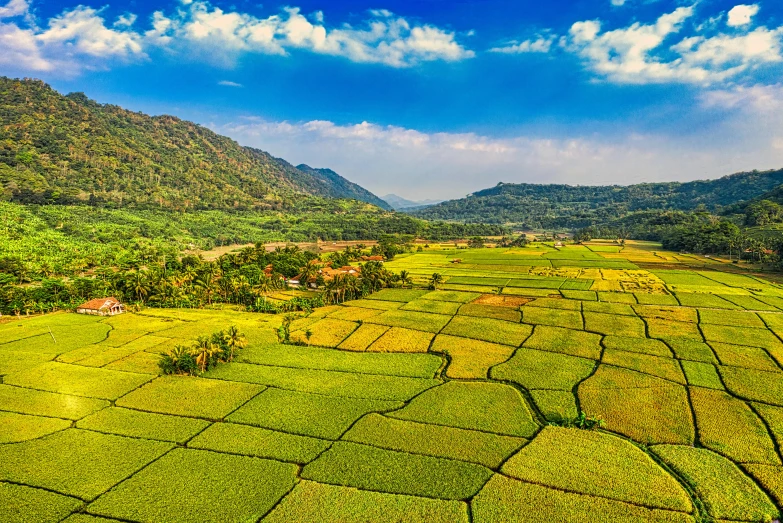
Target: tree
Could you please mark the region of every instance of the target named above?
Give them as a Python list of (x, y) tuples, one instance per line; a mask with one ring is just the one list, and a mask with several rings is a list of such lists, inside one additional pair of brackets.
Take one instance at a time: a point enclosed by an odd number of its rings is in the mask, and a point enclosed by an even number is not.
[(410, 274), (407, 270), (402, 270), (399, 274), (399, 278), (402, 286), (404, 287), (408, 287), (412, 285), (413, 284), (413, 280)]
[(477, 249), (480, 248), (484, 248), (485, 244), (483, 238), (479, 236), (475, 236), (469, 239), (467, 244), (469, 248), (473, 248)]
[(439, 273), (434, 273), (431, 277), (429, 281), (429, 285), (430, 289), (437, 289), (437, 286), (441, 284), (444, 280), (442, 275)]

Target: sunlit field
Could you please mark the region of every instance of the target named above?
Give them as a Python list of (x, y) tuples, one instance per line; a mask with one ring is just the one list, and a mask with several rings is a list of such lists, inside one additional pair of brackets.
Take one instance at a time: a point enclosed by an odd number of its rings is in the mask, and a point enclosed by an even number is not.
[[(413, 288), (385, 289), (361, 299), (320, 308), (290, 323), (290, 344), (278, 343), (281, 316), (225, 310), (147, 309), (110, 318), (61, 313), (3, 321), (0, 330), (0, 522), (128, 522), (509, 522), (558, 521), (639, 522), (774, 521), (783, 502), (783, 287), (710, 258), (660, 251), (659, 245), (628, 242), (559, 247), (540, 244), (515, 249), (455, 249), (453, 245), (432, 245), (385, 263), (387, 269), (413, 275)], [(235, 359), (200, 376), (159, 376), (160, 352), (235, 325), (249, 341)], [(435, 290), (426, 286), (434, 272), (444, 277)]]

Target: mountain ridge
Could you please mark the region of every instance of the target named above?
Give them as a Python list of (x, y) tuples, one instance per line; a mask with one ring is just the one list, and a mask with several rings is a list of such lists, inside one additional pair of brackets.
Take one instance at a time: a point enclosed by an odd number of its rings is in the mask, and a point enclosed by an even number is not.
[(43, 81), (30, 79), (18, 80), (0, 76), (0, 198), (21, 203), (52, 204), (85, 204), (117, 208), (164, 208), (176, 210), (233, 209), (280, 210), (290, 207), (293, 200), (308, 196), (357, 199), (377, 206), (381, 199), (332, 171), (328, 176), (320, 172), (299, 170), (288, 162), (258, 149), (243, 146), (200, 125), (169, 115), (152, 116), (127, 110), (115, 105), (95, 102), (82, 93), (60, 94)]

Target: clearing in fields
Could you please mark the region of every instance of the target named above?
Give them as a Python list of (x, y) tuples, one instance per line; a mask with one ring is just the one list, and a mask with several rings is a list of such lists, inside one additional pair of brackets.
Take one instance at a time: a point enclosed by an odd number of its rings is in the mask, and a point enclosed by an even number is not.
[[(779, 519), (783, 490), (783, 287), (758, 277), (727, 272), (721, 263), (663, 252), (655, 245), (630, 243), (622, 248), (605, 244), (560, 247), (539, 244), (517, 249), (433, 250), (396, 257), (386, 268), (413, 274), (415, 289), (387, 289), (366, 299), (319, 309), (291, 324), (291, 339), (309, 341), (310, 345), (282, 345), (276, 339), (281, 317), (237, 311), (152, 309), (105, 319), (64, 313), (0, 322), (0, 522), (114, 522), (422, 522), (644, 521), (694, 523), (704, 521), (758, 522)], [(158, 353), (235, 324), (250, 341), (235, 360), (198, 377), (158, 376)], [(596, 431), (573, 428), (581, 414), (604, 421)], [(422, 285), (435, 271), (445, 278), (436, 291)]]

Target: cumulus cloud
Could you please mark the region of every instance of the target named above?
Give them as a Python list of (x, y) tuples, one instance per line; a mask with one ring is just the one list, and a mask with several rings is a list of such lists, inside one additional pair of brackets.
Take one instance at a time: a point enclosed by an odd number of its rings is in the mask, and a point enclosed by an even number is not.
[(726, 118), (707, 134), (688, 138), (626, 132), (615, 136), (587, 135), (556, 138), (533, 134), (500, 138), (471, 133), (429, 133), (397, 126), (384, 126), (368, 122), (340, 125), (330, 121), (278, 122), (255, 118), (213, 127), (245, 144), (266, 150), (295, 162), (329, 167), (379, 194), (391, 192), (409, 197), (456, 198), (500, 182), (592, 184), (625, 184), (648, 181), (688, 180), (719, 176), (742, 170), (780, 167), (783, 159), (783, 136), (783, 112), (771, 110), (783, 102), (783, 87), (763, 87), (744, 90), (712, 91), (700, 101), (703, 111), (714, 112), (718, 106)]
[(759, 4), (747, 5), (742, 5), (738, 5), (729, 10), (728, 14), (727, 25), (733, 27), (744, 26), (750, 24), (753, 18), (759, 11)]
[[(41, 24), (32, 18), (27, 0), (10, 0), (0, 11), (0, 33), (8, 51), (0, 57), (0, 63), (14, 64), (16, 68), (38, 71), (55, 69), (73, 73), (83, 68), (104, 67), (116, 60), (130, 61), (144, 59), (153, 49), (164, 49), (181, 57), (210, 60), (231, 67), (243, 53), (286, 55), (292, 50), (299, 49), (319, 54), (343, 57), (354, 62), (375, 63), (393, 67), (407, 67), (429, 61), (455, 61), (474, 57), (474, 52), (462, 46), (453, 32), (428, 24), (413, 22), (384, 9), (369, 11), (367, 20), (357, 27), (346, 24), (327, 26), (322, 12), (318, 11), (306, 17), (297, 7), (288, 7), (266, 18), (238, 11), (226, 11), (203, 0), (180, 0), (177, 8), (170, 12), (156, 11), (146, 23), (146, 27), (137, 29), (137, 14), (127, 12), (112, 22), (105, 19), (103, 11), (82, 5), (64, 11)], [(25, 14), (25, 20), (3, 21)]]
[(535, 38), (526, 40), (522, 42), (511, 42), (504, 46), (491, 48), (490, 52), (510, 54), (535, 53), (549, 53), (557, 37), (550, 35), (546, 36), (538, 35)]
[[(600, 20), (579, 21), (573, 24), (567, 36), (561, 39), (563, 48), (580, 56), (591, 70), (610, 80), (623, 83), (686, 82), (708, 84), (727, 79), (759, 66), (783, 61), (782, 43), (783, 27), (772, 29), (762, 26), (728, 34), (720, 33), (681, 35), (683, 28), (695, 15), (695, 7), (682, 7), (661, 16), (652, 24), (634, 23), (627, 27), (605, 31)], [(747, 23), (733, 25), (749, 25), (755, 6), (737, 6), (748, 8), (740, 13), (747, 18)], [(696, 29), (709, 30), (710, 24), (703, 24)], [(734, 21), (745, 19), (735, 12)]]

